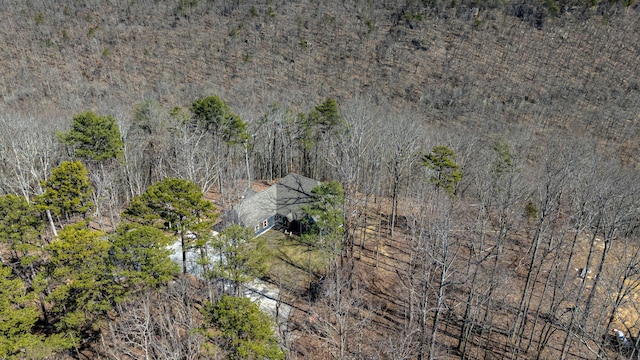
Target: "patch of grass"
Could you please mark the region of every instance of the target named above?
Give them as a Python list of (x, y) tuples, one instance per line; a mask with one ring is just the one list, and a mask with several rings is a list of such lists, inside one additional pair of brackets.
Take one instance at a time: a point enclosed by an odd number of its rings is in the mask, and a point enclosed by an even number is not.
[(323, 272), (325, 268), (326, 260), (319, 251), (308, 246), (300, 242), (300, 238), (294, 235), (287, 236), (280, 232), (271, 230), (262, 235), (265, 239), (271, 255), (267, 261), (268, 272), (270, 277), (286, 283), (293, 287), (306, 285), (309, 279), (309, 273), (314, 278)]

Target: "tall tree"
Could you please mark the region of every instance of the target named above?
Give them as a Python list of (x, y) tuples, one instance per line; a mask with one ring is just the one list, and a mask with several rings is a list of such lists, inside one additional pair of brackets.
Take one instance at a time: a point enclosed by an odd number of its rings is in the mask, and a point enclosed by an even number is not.
[(331, 98), (327, 98), (324, 102), (314, 107), (308, 116), (310, 121), (314, 126), (318, 127), (320, 132), (324, 133), (330, 130), (334, 127), (343, 123), (344, 119), (340, 113), (337, 102)]
[[(326, 314), (326, 319), (322, 322), (324, 326), (327, 340), (334, 348), (337, 353), (336, 357), (343, 358), (348, 352), (348, 339), (352, 333), (350, 325), (350, 308), (353, 308), (354, 302), (359, 302), (360, 296), (355, 296), (352, 274), (353, 259), (346, 259), (350, 261), (345, 266), (344, 245), (345, 237), (345, 217), (344, 213), (345, 199), (343, 188), (339, 182), (331, 181), (320, 184), (312, 189), (312, 203), (304, 208), (309, 217), (310, 231), (302, 236), (303, 241), (320, 252), (327, 262), (326, 267), (326, 282), (323, 286), (331, 292), (327, 299), (330, 312), (335, 312), (335, 314)], [(309, 288), (310, 293), (312, 285), (310, 275)], [(309, 299), (311, 306), (311, 297)]]
[[(494, 293), (499, 289), (499, 282), (506, 276), (499, 268), (503, 259), (505, 240), (515, 226), (515, 221), (521, 217), (521, 210), (518, 206), (524, 191), (519, 180), (521, 173), (519, 162), (511, 145), (501, 139), (495, 143), (492, 150), (480, 148), (472, 152), (476, 157), (470, 162), (476, 164), (464, 176), (473, 183), (473, 192), (479, 203), (474, 221), (469, 220), (462, 223), (469, 235), (467, 246), (470, 250), (467, 261), (468, 292), (464, 301), (464, 312), (461, 324), (461, 333), (458, 344), (458, 349), (466, 359), (478, 332), (481, 334), (476, 338), (483, 338), (482, 334), (492, 331), (493, 321), (496, 312), (494, 308), (495, 298)], [(495, 228), (496, 232), (488, 231)]]
[(119, 128), (113, 116), (98, 116), (90, 110), (74, 116), (71, 128), (68, 132), (61, 132), (57, 134), (64, 144), (71, 148), (74, 157), (82, 159), (89, 168), (92, 181), (96, 187), (93, 200), (100, 225), (104, 228), (102, 213), (105, 208), (109, 208), (110, 223), (114, 226), (118, 205), (120, 199), (118, 186), (114, 175), (119, 169), (116, 159), (121, 159), (124, 155), (124, 145)]
[(0, 166), (3, 170), (0, 177), (1, 186), (13, 193), (23, 195), (28, 201), (32, 201), (32, 197), (42, 193), (39, 181), (47, 178), (54, 164), (59, 161), (59, 143), (53, 134), (58, 125), (56, 121), (45, 121), (32, 117), (10, 117), (3, 113), (0, 117), (0, 131), (3, 136), (0, 146)]
[(114, 266), (114, 276), (117, 280), (125, 283), (128, 290), (138, 290), (146, 288), (155, 288), (167, 283), (175, 273), (179, 273), (180, 269), (178, 265), (170, 259), (171, 250), (168, 248), (172, 241), (163, 231), (155, 227), (139, 225), (134, 223), (122, 223), (114, 234), (110, 235), (110, 260)]
[(119, 158), (123, 155), (123, 144), (118, 126), (115, 120), (112, 116), (101, 116), (97, 115), (91, 111), (87, 111), (74, 116), (71, 129), (67, 132), (58, 134), (62, 141), (73, 149), (73, 154), (78, 157), (98, 161)]
[(30, 203), (23, 197), (11, 194), (0, 196), (0, 243), (6, 244), (11, 256), (9, 261), (16, 270), (19, 270), (18, 275), (24, 279), (32, 279), (35, 275), (35, 271), (33, 267), (33, 262), (39, 258), (39, 254), (42, 243), (42, 236), (43, 222), (41, 218), (41, 214), (34, 204)]
[(221, 137), (221, 139), (230, 144), (241, 143), (247, 139), (248, 135), (246, 132), (246, 125), (238, 115), (232, 112), (227, 104), (223, 100), (216, 96), (210, 96), (205, 98), (201, 98), (194, 101), (191, 107), (191, 111), (194, 119), (198, 125), (203, 127), (217, 137)]
[(241, 296), (241, 285), (257, 277), (264, 275), (266, 271), (265, 264), (266, 257), (268, 256), (266, 244), (263, 238), (255, 237), (253, 229), (240, 227), (242, 226), (234, 225), (222, 231), (219, 235), (212, 238), (211, 242), (214, 249), (218, 249), (219, 253), (219, 258), (215, 265), (215, 272), (211, 275), (231, 281), (234, 286), (234, 292), (235, 296)]
[(428, 179), (435, 185), (437, 189), (441, 189), (454, 196), (458, 183), (461, 181), (463, 174), (460, 168), (460, 165), (455, 162), (456, 156), (453, 150), (445, 146), (440, 145), (433, 148), (431, 152), (423, 157), (423, 162), (426, 167), (434, 171), (436, 173)]
[(189, 114), (179, 107), (174, 107), (170, 112), (170, 117), (169, 132), (171, 136), (170, 145), (170, 155), (167, 167), (173, 172), (172, 176), (192, 181), (198, 185), (205, 192), (212, 188), (212, 187), (219, 178), (220, 162), (226, 162), (225, 157), (214, 151), (214, 147), (215, 140), (207, 130), (201, 126), (194, 126), (191, 122)]
[(371, 124), (375, 120), (366, 113), (365, 104), (359, 104), (347, 108), (344, 118), (346, 130), (337, 133), (330, 138), (331, 144), (326, 154), (327, 158), (325, 160), (330, 170), (331, 178), (339, 181), (343, 187), (345, 200), (344, 208), (345, 218), (345, 249), (347, 257), (353, 257), (355, 253), (355, 244), (360, 237), (360, 250), (363, 250), (366, 232), (361, 232), (362, 236), (356, 236), (360, 229), (366, 226), (368, 203), (371, 195), (376, 190), (375, 183), (380, 176), (373, 177), (370, 168), (380, 166), (375, 153), (380, 153), (381, 143), (375, 134), (377, 127)]
[(336, 181), (331, 181), (318, 185), (311, 190), (313, 198), (311, 204), (305, 207), (305, 210), (309, 216), (311, 231), (307, 234), (303, 236), (303, 240), (322, 251), (329, 258), (329, 269), (335, 269), (337, 257), (341, 255), (343, 244), (345, 218), (344, 217), (344, 193), (341, 185)]
[(181, 179), (167, 178), (152, 185), (141, 195), (133, 199), (130, 205), (125, 211), (125, 215), (131, 220), (142, 224), (151, 225), (180, 235), (182, 252), (183, 268), (183, 273), (187, 273), (187, 261), (186, 256), (187, 252), (193, 244), (194, 237), (209, 236), (213, 223), (217, 217), (213, 204), (205, 199), (201, 189), (193, 182)]
[(51, 171), (52, 173), (48, 180), (41, 182), (45, 192), (36, 198), (36, 202), (42, 210), (48, 210), (60, 220), (61, 217), (68, 221), (75, 215), (82, 215), (84, 218), (93, 205), (90, 199), (93, 192), (93, 186), (89, 180), (87, 168), (79, 161), (71, 162), (65, 161)]
[(118, 302), (123, 300), (122, 286), (114, 280), (114, 272), (109, 260), (109, 243), (104, 233), (86, 228), (87, 223), (80, 223), (67, 226), (59, 232), (59, 238), (45, 247), (49, 257), (49, 261), (42, 272), (38, 274), (35, 283), (38, 290), (45, 294), (45, 298), (58, 330), (65, 333), (78, 340), (81, 335), (98, 331), (107, 313)]
[(324, 102), (316, 106), (306, 115), (303, 113), (299, 114), (297, 121), (301, 129), (299, 139), (302, 149), (303, 154), (302, 159), (303, 163), (306, 167), (305, 175), (314, 178), (320, 178), (322, 174), (319, 171), (319, 162), (322, 150), (320, 146), (327, 139), (337, 131), (345, 128), (346, 123), (343, 117), (340, 113), (337, 102), (331, 98), (327, 98)]
[[(192, 103), (191, 110), (195, 124), (199, 127), (203, 128), (212, 135), (213, 145), (213, 152), (217, 158), (218, 170), (218, 182), (220, 192), (223, 193), (223, 171), (227, 170), (227, 162), (230, 157), (230, 151), (233, 146), (240, 144), (244, 146), (245, 154), (245, 159), (248, 155), (248, 144), (250, 137), (247, 131), (246, 123), (236, 114), (232, 112), (229, 107), (223, 100), (216, 96), (211, 96), (198, 99)], [(247, 166), (247, 174), (249, 170)]]
[(389, 227), (390, 233), (393, 237), (398, 214), (398, 204), (402, 189), (406, 187), (413, 167), (415, 163), (419, 158), (418, 139), (420, 135), (420, 131), (413, 120), (404, 118), (389, 119), (388, 130), (385, 135), (386, 139), (383, 141), (382, 148), (384, 153), (383, 162), (387, 170), (387, 175), (390, 184), (391, 198), (391, 212), (389, 222)]
[(226, 143), (231, 145), (247, 141), (249, 136), (246, 129), (246, 123), (236, 114), (232, 112), (227, 104), (223, 100), (216, 96), (211, 96), (198, 99), (192, 103), (191, 110), (194, 119), (198, 125), (211, 132), (214, 136), (219, 137)]
[(60, 335), (53, 335), (47, 336), (35, 333), (35, 327), (40, 315), (37, 307), (33, 300), (34, 293), (28, 293), (25, 285), (20, 279), (11, 277), (11, 268), (4, 266), (0, 266), (0, 359), (26, 359), (46, 358), (58, 351), (71, 346), (70, 342)]
[(131, 122), (124, 135), (124, 150), (125, 164), (130, 193), (132, 197), (142, 194), (148, 186), (164, 177), (165, 169), (169, 162), (170, 122), (168, 115), (156, 101), (147, 100), (135, 105)]
[(272, 319), (264, 313), (248, 298), (224, 295), (216, 302), (205, 305), (203, 312), (209, 324), (217, 328), (219, 336), (213, 337), (227, 353), (227, 359), (249, 359), (253, 360), (266, 359), (276, 360), (285, 358), (284, 352), (280, 349), (272, 328)]
[(254, 135), (250, 149), (257, 178), (272, 180), (276, 178), (284, 177), (291, 171), (291, 167), (295, 167), (294, 160), (297, 153), (295, 143), (296, 130), (299, 128), (296, 125), (296, 114), (288, 108), (276, 103), (268, 106), (268, 110), (255, 122), (251, 130)]

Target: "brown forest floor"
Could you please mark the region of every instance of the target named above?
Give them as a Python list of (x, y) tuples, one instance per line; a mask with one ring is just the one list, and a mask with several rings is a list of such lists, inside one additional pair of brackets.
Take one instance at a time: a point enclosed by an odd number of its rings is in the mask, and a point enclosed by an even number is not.
[[(406, 267), (410, 251), (405, 232), (400, 228), (396, 230), (394, 236), (390, 236), (387, 215), (371, 211), (368, 215), (368, 227), (358, 231), (359, 238), (354, 255), (354, 264), (352, 275), (364, 291), (363, 307), (373, 310), (365, 328), (363, 338), (368, 340), (361, 344), (365, 349), (368, 345), (389, 342), (391, 333), (400, 331), (405, 320), (402, 294), (405, 294), (398, 273)], [(494, 327), (491, 332), (473, 333), (467, 356), (478, 359), (490, 359), (509, 358), (513, 356), (508, 335), (513, 317), (513, 311), (517, 308), (520, 294), (516, 289), (522, 289), (528, 272), (528, 265), (525, 260), (529, 246), (526, 233), (516, 234), (507, 242), (500, 269), (504, 274), (502, 287), (493, 295), (502, 302), (493, 316)], [(294, 331), (291, 358), (328, 359), (332, 356), (322, 338), (309, 326), (310, 310), (308, 299), (304, 295), (306, 283), (296, 290), (298, 295), (289, 294), (288, 301), (292, 301), (295, 307), (292, 319)], [(448, 308), (439, 327), (438, 342), (446, 358), (461, 358), (456, 349), (461, 335), (462, 304), (466, 301), (464, 288), (449, 288)], [(526, 334), (531, 331), (531, 325), (538, 315), (544, 316), (545, 306), (540, 294), (545, 278), (545, 273), (551, 270), (543, 265), (539, 279), (532, 296), (533, 302)], [(584, 263), (588, 250), (588, 239), (582, 238), (574, 254), (574, 268), (569, 270), (576, 275), (569, 277), (570, 286), (578, 286), (580, 280), (577, 276), (580, 264)], [(559, 356), (564, 334), (555, 324), (553, 332), (541, 358), (549, 358)], [(568, 359), (589, 359), (595, 355), (576, 345), (568, 354)], [(530, 348), (535, 349), (543, 318), (539, 318)], [(636, 310), (630, 303), (620, 311), (620, 320)], [(636, 324), (634, 315), (624, 320), (631, 329)], [(535, 350), (527, 354), (520, 354), (518, 358), (535, 358)], [(459, 263), (465, 263), (469, 253), (462, 251)], [(542, 304), (541, 312), (536, 312), (535, 307), (540, 300)], [(619, 328), (625, 329), (619, 320), (615, 321)], [(323, 304), (311, 304), (315, 310)], [(520, 344), (526, 344), (529, 340), (527, 336)], [(620, 246), (612, 252), (622, 251)], [(460, 270), (459, 276), (466, 276)], [(566, 303), (567, 308), (572, 304)]]

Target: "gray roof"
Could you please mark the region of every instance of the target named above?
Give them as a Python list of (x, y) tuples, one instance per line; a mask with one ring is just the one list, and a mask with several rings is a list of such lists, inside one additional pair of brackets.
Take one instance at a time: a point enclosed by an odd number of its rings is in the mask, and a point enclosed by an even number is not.
[(252, 227), (271, 216), (278, 214), (287, 217), (290, 221), (304, 218), (305, 213), (300, 207), (311, 203), (312, 199), (311, 190), (321, 182), (300, 175), (291, 173), (278, 182), (262, 192), (252, 194), (234, 207), (237, 216), (237, 220), (240, 225)]

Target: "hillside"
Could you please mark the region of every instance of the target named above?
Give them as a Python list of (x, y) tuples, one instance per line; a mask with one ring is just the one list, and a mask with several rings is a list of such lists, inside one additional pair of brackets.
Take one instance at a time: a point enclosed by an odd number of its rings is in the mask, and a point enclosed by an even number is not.
[[(388, 1), (180, 0), (2, 1), (0, 103), (0, 305), (0, 354), (0, 358), (109, 359), (219, 358), (322, 359), (637, 359), (640, 352), (640, 181), (640, 6), (631, 1)], [(294, 172), (323, 183), (311, 190), (301, 219), (279, 213), (282, 229), (255, 236), (277, 217), (256, 218), (240, 227), (232, 206)], [(274, 288), (275, 322), (240, 295), (243, 286), (257, 278)], [(197, 268), (207, 281), (190, 275), (170, 261), (170, 255), (186, 260), (188, 250), (198, 254)], [(251, 209), (272, 206), (256, 200)], [(167, 247), (181, 239), (173, 254)]]
[[(412, 109), (420, 113), (421, 121), (493, 132), (524, 125), (590, 134), (594, 138), (636, 148), (640, 92), (639, 63), (640, 24), (637, 6), (608, 9), (570, 7), (554, 18), (542, 6), (513, 3), (500, 8), (480, 7), (476, 17), (470, 5), (451, 8), (408, 3), (283, 1), (252, 2), (230, 1), (153, 1), (107, 2), (3, 2), (4, 25), (0, 31), (3, 47), (0, 65), (4, 70), (0, 78), (3, 111), (27, 112), (32, 114), (73, 113), (89, 108), (110, 113), (127, 113), (143, 99), (156, 99), (171, 106), (187, 104), (196, 97), (217, 94), (234, 106), (255, 113), (276, 101), (304, 110), (329, 95), (344, 103), (359, 96), (399, 109)], [(627, 149), (626, 161), (632, 156)]]

